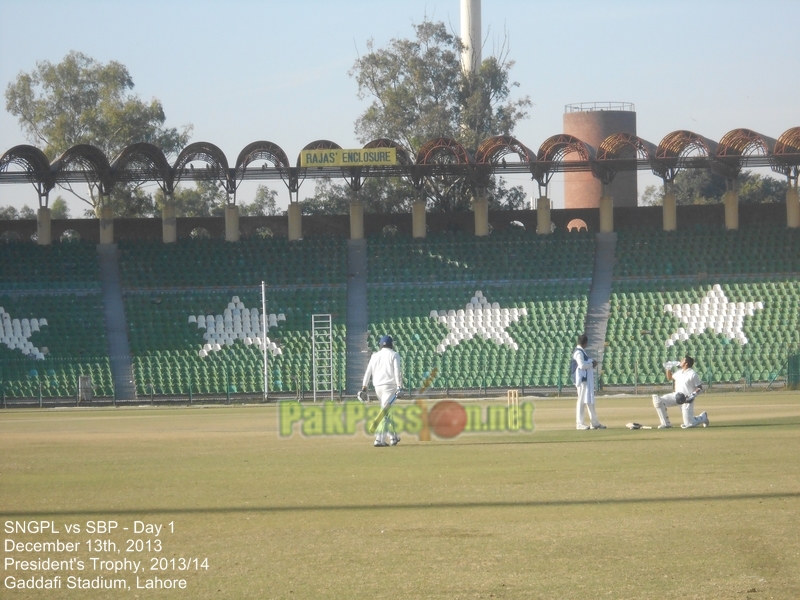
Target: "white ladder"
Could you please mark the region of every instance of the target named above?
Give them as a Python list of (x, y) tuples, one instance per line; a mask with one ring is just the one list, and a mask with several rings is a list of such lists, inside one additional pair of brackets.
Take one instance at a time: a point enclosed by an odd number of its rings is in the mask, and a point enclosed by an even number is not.
[(327, 395), (332, 401), (334, 397), (333, 372), (333, 338), (331, 314), (313, 314), (312, 319), (312, 355), (313, 377), (313, 398), (316, 403), (318, 393), (322, 397)]

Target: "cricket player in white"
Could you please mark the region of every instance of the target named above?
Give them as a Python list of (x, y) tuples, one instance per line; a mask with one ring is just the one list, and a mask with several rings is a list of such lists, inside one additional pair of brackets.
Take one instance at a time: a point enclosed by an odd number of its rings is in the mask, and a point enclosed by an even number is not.
[[(606, 426), (599, 422), (595, 408), (594, 375), (594, 368), (598, 363), (589, 357), (585, 350), (589, 338), (585, 334), (578, 337), (578, 343), (573, 353), (572, 359), (577, 365), (574, 382), (576, 386), (578, 396), (576, 410), (576, 430), (599, 429), (606, 429)], [(588, 411), (590, 419), (590, 425), (584, 424), (584, 405)]]
[(652, 399), (660, 420), (659, 429), (671, 428), (671, 424), (667, 412), (667, 407), (681, 405), (683, 420), (682, 428), (692, 428), (701, 425), (706, 428), (710, 423), (706, 412), (702, 412), (699, 416), (694, 417), (694, 398), (702, 389), (701, 379), (693, 369), (694, 359), (687, 355), (679, 364), (680, 370), (673, 373), (672, 368), (675, 363), (666, 363), (665, 367), (667, 379), (674, 382), (674, 392), (663, 396), (653, 395)]
[[(402, 377), (400, 359), (398, 353), (393, 350), (393, 340), (391, 336), (386, 335), (381, 337), (379, 342), (380, 350), (372, 355), (365, 373), (362, 386), (362, 393), (366, 393), (369, 382), (371, 378), (382, 409), (386, 408), (390, 400), (396, 395), (400, 395), (402, 391)], [(389, 410), (387, 410), (383, 419), (377, 428), (374, 447), (396, 446), (400, 439), (394, 429)]]

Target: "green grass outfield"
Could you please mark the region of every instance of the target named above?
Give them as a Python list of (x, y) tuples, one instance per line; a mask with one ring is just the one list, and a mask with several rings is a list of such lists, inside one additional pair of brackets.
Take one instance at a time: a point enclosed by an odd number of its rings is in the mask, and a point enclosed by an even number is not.
[[(625, 422), (658, 423), (649, 397), (599, 398), (598, 412), (608, 431), (574, 431), (574, 399), (535, 400), (534, 433), (468, 434), (449, 441), (420, 442), (407, 434), (396, 448), (375, 449), (363, 432), (351, 437), (278, 438), (275, 407), (0, 410), (0, 508), (6, 541), (81, 541), (78, 552), (9, 551), (5, 542), (3, 578), (53, 577), (57, 573), (13, 570), (5, 561), (80, 558), (87, 569), (59, 575), (125, 580), (131, 591), (58, 591), (0, 589), (1, 598), (419, 598), (664, 598), (797, 599), (800, 589), (800, 393), (776, 392), (753, 395), (738, 393), (700, 396), (697, 408), (710, 414), (711, 428), (628, 431)], [(186, 580), (187, 590), (136, 590), (136, 574), (91, 570), (90, 558), (143, 561), (139, 584), (153, 578)], [(7, 533), (6, 522), (52, 521), (59, 534)], [(111, 534), (86, 532), (87, 525), (112, 519), (120, 525)], [(135, 521), (164, 526), (159, 535), (133, 532)], [(126, 552), (129, 539), (150, 542), (150, 551)], [(165, 558), (167, 571), (150, 571), (153, 558)], [(86, 552), (87, 540), (101, 540), (101, 551)], [(208, 569), (195, 569), (193, 558), (207, 559)], [(80, 524), (82, 533), (66, 533), (66, 524)], [(178, 570), (180, 559), (189, 559), (190, 570)], [(678, 411), (671, 409), (672, 423), (680, 422)]]

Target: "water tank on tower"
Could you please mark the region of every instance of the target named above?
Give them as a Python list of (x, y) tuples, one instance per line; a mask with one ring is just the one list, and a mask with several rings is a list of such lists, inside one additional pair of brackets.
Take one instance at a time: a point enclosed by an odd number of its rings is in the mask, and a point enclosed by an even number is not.
[[(564, 133), (574, 136), (597, 150), (605, 138), (616, 133), (628, 133), (636, 135), (636, 114), (634, 105), (630, 103), (614, 102), (592, 102), (566, 105), (564, 117)], [(593, 176), (590, 171), (565, 173), (565, 208), (598, 208), (603, 189), (601, 181)], [(615, 207), (637, 207), (637, 171), (624, 171), (618, 172), (606, 191), (613, 198)], [(564, 160), (579, 160), (576, 154), (566, 156)]]

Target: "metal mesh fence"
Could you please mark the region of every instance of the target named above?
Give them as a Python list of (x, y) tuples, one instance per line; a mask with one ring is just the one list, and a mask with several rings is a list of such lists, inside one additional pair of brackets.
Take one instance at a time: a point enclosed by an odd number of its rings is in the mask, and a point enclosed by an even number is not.
[[(127, 396), (118, 391), (126, 385), (131, 386), (131, 381), (114, 381), (110, 366), (114, 359), (86, 357), (71, 359), (0, 359), (0, 397), (3, 406), (82, 406), (175, 403), (248, 403), (265, 401), (262, 375), (243, 371), (240, 363), (220, 355), (207, 362), (201, 371), (188, 367), (177, 373), (159, 370), (157, 365), (133, 367), (132, 377), (136, 393)], [(516, 372), (514, 377), (499, 379), (493, 371), (494, 365), (489, 357), (478, 357), (468, 378), (454, 368), (446, 353), (431, 369), (407, 369), (404, 378), (409, 395), (431, 397), (492, 395), (510, 388), (519, 389), (524, 393), (545, 395), (574, 394), (574, 386), (568, 378), (569, 356), (556, 357), (556, 377), (543, 381), (534, 369)], [(708, 389), (765, 387), (798, 389), (800, 381), (800, 354), (795, 346), (769, 355), (770, 370), (766, 370), (744, 363), (738, 369), (712, 357), (698, 357), (695, 367)], [(607, 383), (602, 367), (597, 370), (596, 383), (599, 391), (641, 393), (670, 387), (661, 365), (654, 371), (649, 357), (634, 357), (631, 366), (632, 377), (629, 381)], [(275, 379), (275, 373), (270, 373), (269, 400), (288, 398), (311, 400), (314, 393), (310, 363), (307, 368), (301, 367), (287, 382)], [(345, 353), (334, 355), (334, 399), (342, 399), (345, 394)], [(415, 357), (401, 355), (404, 365), (410, 367)]]

